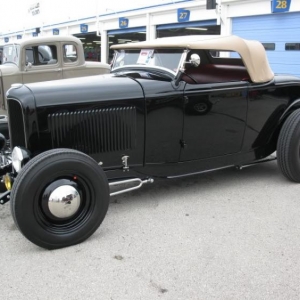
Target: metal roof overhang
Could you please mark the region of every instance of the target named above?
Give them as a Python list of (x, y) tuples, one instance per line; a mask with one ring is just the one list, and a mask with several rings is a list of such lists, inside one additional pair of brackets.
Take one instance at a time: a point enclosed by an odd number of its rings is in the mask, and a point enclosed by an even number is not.
[(172, 29), (180, 28), (193, 27), (197, 27), (212, 26), (217, 25), (217, 21), (216, 19), (214, 20), (206, 20), (202, 21), (186, 22), (169, 24), (157, 25), (157, 30)]
[(140, 32), (146, 32), (146, 26), (141, 26), (143, 27), (138, 27), (126, 28), (122, 29), (110, 30), (108, 31), (108, 35), (117, 34), (129, 33)]

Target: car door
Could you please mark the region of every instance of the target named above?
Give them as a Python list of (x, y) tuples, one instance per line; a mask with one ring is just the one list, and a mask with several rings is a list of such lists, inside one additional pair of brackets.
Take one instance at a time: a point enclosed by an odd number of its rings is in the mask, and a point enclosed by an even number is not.
[(146, 129), (145, 134), (146, 138), (145, 145), (145, 160), (146, 164), (158, 164), (178, 162), (180, 155), (180, 140), (182, 135), (183, 119), (183, 89), (184, 85), (182, 84), (175, 89), (174, 88), (173, 82), (154, 80), (138, 80), (142, 84), (145, 95), (146, 113)]
[(63, 43), (61, 47), (63, 60), (62, 59), (63, 69), (62, 76), (64, 79), (67, 78), (72, 78), (79, 77), (96, 74), (99, 74), (99, 71), (94, 73), (94, 69), (90, 69), (86, 67), (86, 65), (82, 59), (84, 58), (79, 56), (77, 47), (74, 43), (70, 42), (65, 42), (67, 43)]
[(184, 92), (184, 124), (182, 140), (182, 147), (180, 155), (180, 161), (185, 161), (202, 159), (236, 153), (241, 150), (246, 123), (247, 109), (247, 97), (248, 83), (243, 81), (236, 82), (203, 84), (186, 84)]
[(23, 78), (23, 83), (29, 83), (43, 81), (57, 80), (62, 78), (62, 71), (59, 59), (57, 53), (57, 45), (53, 44), (44, 44), (40, 45), (30, 45), (26, 47), (23, 51), (23, 57), (22, 61), (23, 65), (23, 70), (22, 74)]

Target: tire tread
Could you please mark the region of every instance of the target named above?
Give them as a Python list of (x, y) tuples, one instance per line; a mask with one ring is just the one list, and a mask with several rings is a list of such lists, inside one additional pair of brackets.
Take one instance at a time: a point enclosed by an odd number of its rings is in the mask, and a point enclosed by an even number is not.
[(283, 125), (279, 135), (277, 146), (277, 154), (278, 164), (284, 176), (290, 180), (295, 182), (299, 182), (300, 178), (300, 173), (298, 178), (292, 170), (292, 166), (296, 163), (294, 162), (291, 153), (292, 149), (291, 148), (291, 143), (295, 137), (296, 131), (300, 125), (300, 110), (295, 110), (287, 119)]

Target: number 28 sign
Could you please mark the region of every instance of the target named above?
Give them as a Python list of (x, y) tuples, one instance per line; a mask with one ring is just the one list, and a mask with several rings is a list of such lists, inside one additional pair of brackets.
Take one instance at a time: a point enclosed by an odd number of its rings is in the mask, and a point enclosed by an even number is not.
[(272, 0), (271, 3), (272, 13), (286, 12), (289, 11), (291, 2), (291, 0)]

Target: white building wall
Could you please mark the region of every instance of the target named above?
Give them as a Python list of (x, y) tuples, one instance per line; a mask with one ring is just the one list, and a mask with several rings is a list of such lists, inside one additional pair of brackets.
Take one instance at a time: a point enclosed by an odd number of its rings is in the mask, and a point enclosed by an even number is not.
[[(104, 6), (102, 0), (90, 0), (84, 5), (80, 2), (56, 0), (40, 0), (40, 15), (32, 16), (28, 13), (28, 9), (33, 2), (32, 0), (18, 0), (13, 3), (20, 8), (14, 12), (14, 19), (12, 23), (12, 14), (7, 14), (5, 7), (12, 7), (11, 3), (1, 4), (1, 10), (0, 14), (1, 20), (0, 39), (6, 36), (12, 39), (18, 34), (25, 34), (25, 36), (32, 36), (32, 33), (36, 27), (42, 28), (42, 34), (52, 33), (52, 28), (59, 28), (61, 33), (74, 34), (79, 33), (79, 24), (84, 23), (89, 24), (89, 31), (95, 31), (97, 26), (97, 21), (100, 21), (104, 30), (119, 29), (118, 18), (123, 17), (129, 18), (130, 22), (130, 27), (153, 26), (177, 22), (177, 8), (184, 8), (190, 10), (190, 21), (199, 21), (203, 20), (216, 19), (217, 15), (215, 10), (206, 10), (206, 0), (198, 0), (183, 2), (179, 0), (152, 0), (150, 5), (148, 0), (128, 1), (111, 0)], [(231, 27), (229, 18), (271, 13), (271, 0), (219, 0), (216, 2), (221, 3), (221, 16), (222, 34), (229, 34)], [(300, 11), (300, 0), (292, 0), (290, 12)], [(17, 12), (22, 13), (19, 17)]]
[[(224, 0), (222, 1), (223, 5), (228, 5), (228, 17), (240, 17), (245, 16), (260, 15), (271, 14), (271, 0), (246, 0), (242, 1), (232, 0)], [(290, 12), (295, 12), (300, 11), (300, 0), (291, 0)]]
[[(4, 38), (9, 37), (11, 42), (17, 39), (17, 34), (22, 34), (23, 38), (32, 37), (32, 33), (36, 27), (41, 27), (41, 35), (52, 35), (53, 28), (58, 28), (60, 31), (60, 35), (69, 34), (76, 34), (80, 33), (80, 24), (84, 23), (89, 26), (89, 32), (97, 31), (101, 36), (102, 42), (108, 31), (119, 29), (119, 17), (125, 17), (129, 19), (129, 28), (146, 26), (146, 39), (156, 38), (156, 26), (166, 24), (177, 23), (177, 9), (182, 8), (190, 10), (190, 21), (215, 20), (221, 25), (221, 35), (227, 35), (232, 33), (232, 18), (245, 16), (271, 14), (271, 0), (218, 0), (219, 5), (217, 10), (206, 10), (206, 0), (183, 1), (177, 0), (152, 0), (150, 4), (149, 0), (130, 1), (110, 0), (107, 4), (103, 5), (103, 0), (90, 0), (83, 6), (81, 2), (76, 2), (69, 0), (40, 0), (41, 14), (33, 17), (28, 14), (28, 8), (23, 13), (23, 20), (19, 23), (19, 27), (13, 33), (11, 29), (4, 33), (5, 28), (10, 24), (7, 22), (2, 22), (5, 26), (1, 25), (0, 32), (0, 44), (4, 43)], [(293, 12), (300, 11), (300, 0), (292, 0), (290, 11)], [(31, 0), (17, 0), (22, 2), (21, 8), (29, 7), (32, 2)], [(102, 46), (101, 50), (104, 58), (107, 51), (106, 47)]]

